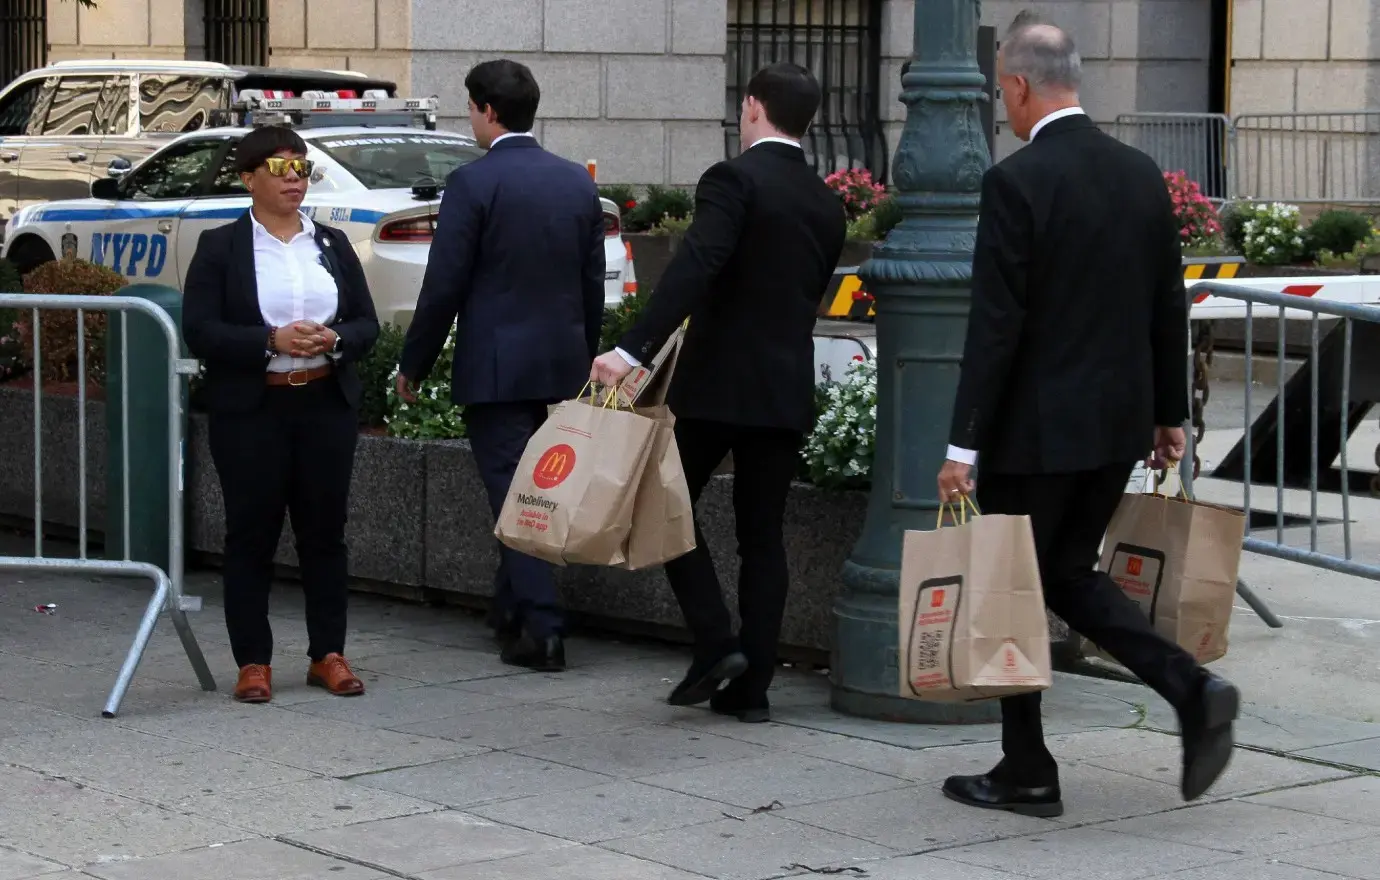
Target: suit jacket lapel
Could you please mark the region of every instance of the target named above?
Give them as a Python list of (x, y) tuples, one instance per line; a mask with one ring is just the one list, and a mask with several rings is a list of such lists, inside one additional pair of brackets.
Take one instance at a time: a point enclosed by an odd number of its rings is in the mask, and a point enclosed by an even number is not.
[(233, 267), (238, 276), (238, 288), (245, 301), (245, 306), (252, 313), (261, 317), (262, 311), (259, 302), (254, 254), (253, 225), (250, 215), (247, 210), (235, 223), (231, 258)]
[(325, 267), (336, 283), (337, 293), (336, 320), (343, 320), (349, 317), (346, 313), (349, 301), (345, 289), (345, 278), (336, 248), (333, 240), (326, 228), (319, 224), (315, 224), (314, 240), (324, 259)]

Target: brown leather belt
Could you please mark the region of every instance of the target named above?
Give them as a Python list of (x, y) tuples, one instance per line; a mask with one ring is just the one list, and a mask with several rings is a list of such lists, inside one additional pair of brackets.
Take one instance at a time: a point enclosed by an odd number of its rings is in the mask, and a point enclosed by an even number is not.
[(286, 386), (299, 387), (328, 376), (332, 374), (332, 367), (329, 363), (310, 369), (281, 372), (266, 372), (266, 381), (269, 386)]

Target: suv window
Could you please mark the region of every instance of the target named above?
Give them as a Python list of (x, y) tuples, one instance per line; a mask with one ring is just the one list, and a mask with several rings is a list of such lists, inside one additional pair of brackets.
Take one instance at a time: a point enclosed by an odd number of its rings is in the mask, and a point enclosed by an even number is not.
[(93, 133), (105, 135), (126, 136), (130, 134), (129, 116), (131, 79), (126, 76), (108, 78), (103, 82), (94, 112)]
[(0, 100), (0, 137), (19, 136), (24, 134), (34, 110), (42, 84), (40, 80), (33, 80), (13, 89)]
[(174, 145), (154, 155), (128, 175), (121, 184), (122, 198), (139, 201), (192, 198), (202, 194), (203, 183), (212, 169), (225, 143), (223, 139), (202, 139)]
[(89, 77), (62, 77), (57, 82), (40, 133), (46, 136), (83, 136), (101, 133), (94, 129), (95, 110), (102, 94), (102, 88), (106, 83), (105, 78)]
[(201, 77), (158, 75), (141, 75), (139, 82), (139, 103), (140, 129), (145, 132), (181, 133), (199, 130), (207, 125), (211, 112), (224, 106), (225, 86), (223, 81)]

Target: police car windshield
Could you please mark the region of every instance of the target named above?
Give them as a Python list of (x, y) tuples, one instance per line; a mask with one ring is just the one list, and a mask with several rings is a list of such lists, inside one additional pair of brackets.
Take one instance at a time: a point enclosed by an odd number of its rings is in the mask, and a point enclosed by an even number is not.
[(345, 169), (369, 189), (408, 188), (428, 178), (443, 183), (451, 171), (480, 157), (484, 153), (481, 149), (458, 137), (419, 133), (415, 134), (363, 135), (345, 135), (314, 139), (312, 143)]

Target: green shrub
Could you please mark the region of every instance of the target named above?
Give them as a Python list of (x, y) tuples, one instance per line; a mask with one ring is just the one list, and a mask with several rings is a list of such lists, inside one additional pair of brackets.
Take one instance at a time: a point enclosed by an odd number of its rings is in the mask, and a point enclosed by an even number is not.
[(0, 258), (0, 293), (19, 293), (23, 290), (21, 277), (17, 267), (8, 260)]
[(441, 353), (428, 378), (420, 384), (414, 403), (405, 401), (396, 393), (397, 357), (394, 358), (385, 383), (388, 412), (384, 419), (388, 435), (405, 439), (424, 440), (442, 440), (464, 438), (465, 430), (462, 418), (463, 408), (451, 402), (451, 381), (456, 329), (452, 324)]
[(1222, 229), (1222, 236), (1227, 247), (1235, 254), (1244, 255), (1245, 251), (1245, 235), (1244, 224), (1247, 219), (1249, 204), (1241, 202), (1232, 202), (1224, 205), (1219, 212), (1219, 218)]
[(363, 387), (359, 418), (361, 425), (369, 427), (383, 427), (386, 423), (386, 418), (389, 414), (389, 390), (393, 382), (392, 377), (399, 362), (406, 333), (400, 326), (385, 322), (381, 326), (378, 339), (371, 351), (356, 365)]
[[(0, 382), (15, 378), (28, 371), (21, 339), (20, 314), (18, 310), (0, 308)], [(22, 283), (17, 268), (7, 260), (0, 259), (0, 293), (22, 293)]]
[(878, 240), (885, 239), (890, 232), (904, 219), (901, 205), (894, 196), (888, 196), (880, 201), (872, 212), (876, 235)]
[(631, 328), (644, 308), (646, 299), (638, 294), (625, 295), (617, 306), (609, 306), (605, 310), (599, 351), (604, 352), (612, 350), (625, 333)]
[(632, 186), (624, 184), (604, 186), (598, 188), (599, 195), (617, 205), (621, 213), (625, 214), (637, 206), (636, 192)]
[(1300, 221), (1300, 208), (1295, 205), (1276, 202), (1244, 205), (1238, 208), (1242, 217), (1242, 252), (1247, 260), (1258, 265), (1288, 265), (1296, 262), (1304, 255), (1306, 248)]
[(668, 215), (664, 217), (653, 227), (649, 230), (649, 234), (659, 236), (684, 235), (688, 230), (692, 222), (693, 217), (672, 217)]
[(867, 360), (852, 364), (841, 381), (827, 380), (817, 388), (816, 399), (819, 417), (802, 450), (801, 457), (810, 481), (823, 488), (865, 488), (870, 484), (875, 445), (877, 389), (876, 361)]
[(694, 198), (691, 193), (678, 189), (653, 185), (648, 187), (646, 196), (631, 210), (624, 214), (623, 221), (624, 230), (630, 232), (644, 232), (650, 230), (667, 217), (682, 219), (690, 216), (694, 209)]
[(1321, 251), (1327, 251), (1333, 254), (1347, 254), (1372, 235), (1372, 226), (1370, 218), (1363, 214), (1347, 210), (1329, 210), (1321, 213), (1305, 230), (1306, 253), (1311, 259), (1318, 260)]

